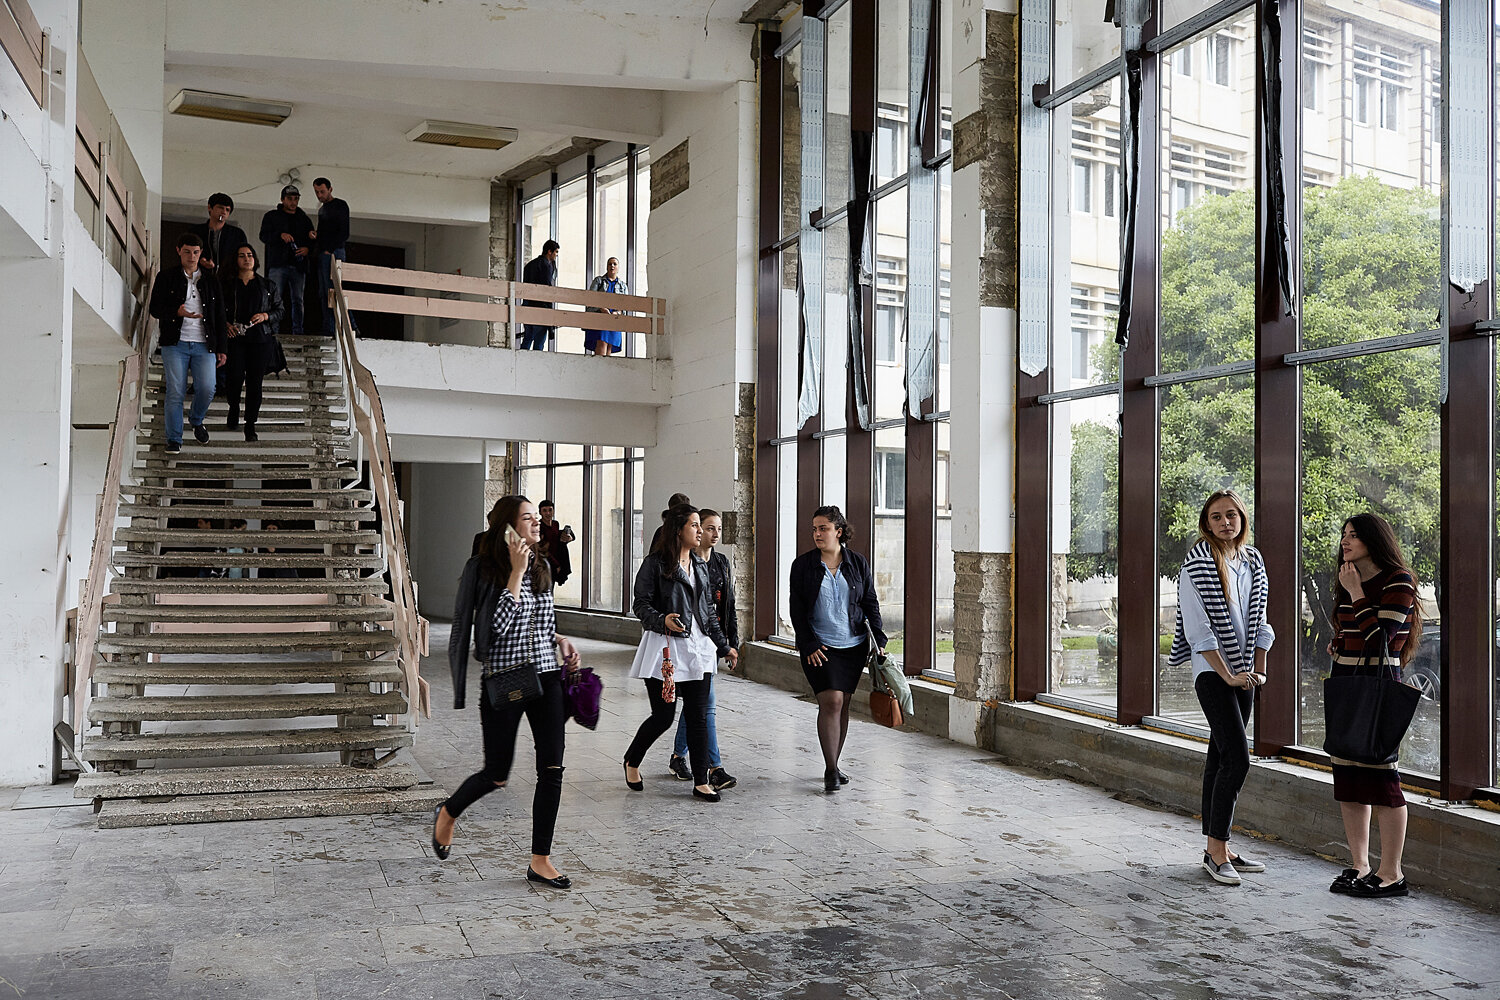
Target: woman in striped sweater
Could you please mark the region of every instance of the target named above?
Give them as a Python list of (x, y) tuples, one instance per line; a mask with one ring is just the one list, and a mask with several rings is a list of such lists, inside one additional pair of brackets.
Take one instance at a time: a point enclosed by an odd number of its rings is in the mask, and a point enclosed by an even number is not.
[(1264, 872), (1264, 865), (1231, 852), (1228, 844), (1235, 805), (1250, 768), (1246, 731), (1255, 689), (1266, 682), (1266, 656), (1275, 634), (1266, 621), (1267, 578), (1261, 553), (1246, 543), (1249, 519), (1241, 499), (1231, 490), (1212, 493), (1200, 511), (1198, 542), (1188, 551), (1179, 578), (1178, 613), (1169, 666), (1192, 663), (1195, 691), (1211, 731), (1202, 790), (1203, 832), (1208, 842), (1201, 864), (1217, 883), (1239, 885), (1241, 872)]
[[(1335, 586), (1335, 638), (1330, 647), (1333, 676), (1350, 676), (1371, 656), (1379, 657), (1382, 642), (1386, 651), (1381, 667), (1399, 681), (1402, 667), (1409, 662), (1419, 645), (1422, 623), (1415, 576), (1406, 563), (1391, 525), (1379, 516), (1363, 512), (1348, 519), (1342, 528), (1339, 550), (1340, 565)], [(1407, 822), (1407, 811), (1396, 764), (1367, 765), (1332, 757), (1335, 799), (1339, 802), (1352, 862), (1333, 882), (1329, 891), (1367, 897), (1406, 896), (1408, 891), (1401, 865)], [(1369, 831), (1372, 809), (1379, 826), (1382, 852), (1380, 868), (1373, 872), (1369, 861)]]

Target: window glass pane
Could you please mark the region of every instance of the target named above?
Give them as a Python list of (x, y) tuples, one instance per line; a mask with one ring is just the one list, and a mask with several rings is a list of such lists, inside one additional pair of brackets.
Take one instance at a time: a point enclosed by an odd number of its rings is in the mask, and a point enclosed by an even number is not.
[[(1177, 25), (1206, 9), (1210, 5), (1202, 0), (1162, 0), (1161, 13), (1161, 19), (1159, 23), (1159, 30), (1164, 30)], [(1247, 0), (1247, 5), (1253, 5), (1252, 0)]]
[(827, 430), (845, 426), (848, 377), (848, 263), (848, 231), (842, 222), (824, 229), (824, 306), (822, 429)]
[[(906, 656), (904, 628), (905, 596), (905, 556), (906, 458), (904, 428), (897, 427), (878, 430), (875, 435), (874, 482), (874, 539), (868, 544), (885, 630), (891, 640), (887, 651)], [(913, 636), (913, 642), (926, 641), (926, 636)]]
[(558, 523), (572, 526), (583, 546), (576, 542), (568, 547), (573, 572), (564, 583), (556, 588), (554, 598), (559, 606), (582, 607), (583, 568), (581, 564), (588, 541), (584, 536), (589, 532), (583, 521), (583, 465), (558, 466), (554, 473), (554, 498)]
[(627, 242), (627, 206), (628, 160), (624, 158), (596, 170), (595, 253), (592, 270), (596, 275), (605, 273), (607, 260), (612, 256), (618, 259), (621, 277), (626, 277), (625, 271)]
[[(587, 287), (587, 213), (586, 180), (581, 177), (559, 187), (558, 233), (556, 238), (561, 246), (556, 262), (558, 273), (557, 283), (559, 287), (582, 289)], [(571, 353), (583, 353), (583, 332), (579, 328), (558, 326), (556, 338), (556, 350)]]
[(877, 129), (875, 154), (877, 185), (906, 174), (910, 153), (909, 122), (910, 0), (883, 0), (879, 5), (877, 89)]
[[(1440, 515), (1438, 384), (1439, 356), (1435, 345), (1303, 367), (1302, 480), (1302, 607), (1306, 617), (1301, 662), (1301, 743), (1320, 748), (1323, 738), (1322, 680), (1329, 673), (1326, 646), (1332, 637), (1333, 585), (1338, 563), (1336, 552), (1343, 520), (1367, 510), (1388, 519), (1417, 578), (1426, 627), (1406, 676), (1438, 669), (1441, 631), (1434, 586), (1439, 574)], [(1439, 702), (1424, 699), (1401, 750), (1402, 770), (1437, 774), (1439, 759)]]
[(575, 463), (584, 461), (584, 449), (582, 445), (566, 444), (555, 445), (554, 458), (555, 463)]
[(801, 51), (800, 44), (791, 48), (784, 56), (782, 62), (782, 97), (781, 112), (782, 130), (781, 163), (782, 235), (789, 235), (799, 229), (801, 209), (802, 134), (800, 112), (801, 90)]
[(827, 20), (824, 134), (825, 182), (823, 204), (826, 215), (844, 208), (850, 196), (850, 146), (851, 24), (853, 4), (846, 4)]
[(1057, 161), (1054, 176), (1070, 178), (1059, 195), (1067, 200), (1066, 224), (1060, 218), (1053, 226), (1053, 272), (1059, 285), (1066, 275), (1070, 294), (1054, 294), (1052, 350), (1055, 389), (1062, 390), (1112, 381), (1118, 377), (1118, 349), (1114, 344), (1114, 329), (1118, 314), (1120, 212), (1110, 215), (1103, 210), (1118, 203), (1093, 195), (1107, 182), (1118, 186), (1120, 153), (1120, 85), (1115, 78), (1057, 111), (1052, 122), (1059, 142), (1067, 135), (1066, 160)]
[(1169, 666), (1166, 661), (1178, 609), (1178, 580), (1184, 555), (1198, 541), (1198, 520), (1203, 503), (1213, 491), (1235, 489), (1250, 513), (1249, 538), (1254, 541), (1254, 439), (1253, 378), (1242, 376), (1167, 387), (1161, 391), (1159, 553), (1159, 641), (1157, 712), (1163, 716), (1206, 726), (1194, 689), (1194, 665)]
[(518, 281), (521, 275), (520, 268), (540, 253), (543, 243), (551, 237), (550, 214), (551, 194), (548, 192), (526, 201), (522, 205), (522, 229), (521, 234), (522, 244), (516, 277)]
[(778, 350), (779, 354), (778, 437), (796, 434), (799, 379), (799, 354), (798, 349), (801, 326), (801, 315), (797, 286), (798, 246), (794, 244), (781, 253)]
[[(1162, 195), (1168, 208), (1161, 227), (1160, 353), (1162, 371), (1180, 371), (1252, 357), (1254, 336), (1255, 199), (1254, 194), (1255, 79), (1252, 11), (1207, 37), (1217, 65), (1225, 67), (1222, 85), (1213, 72), (1194, 77), (1161, 73), (1161, 98), (1168, 113), (1162, 136)], [(1168, 53), (1168, 58), (1179, 58), (1185, 47)]]
[(584, 542), (587, 549), (590, 606), (599, 610), (622, 611), (623, 545), (627, 514), (624, 492), (624, 462), (594, 465), (590, 467), (591, 519)]
[[(633, 457), (630, 463), (633, 474), (633, 481), (630, 518), (630, 536), (631, 552), (627, 578), (632, 584), (645, 555), (645, 546), (649, 540), (644, 533), (644, 464), (641, 458)], [(640, 450), (634, 450), (638, 455)]]
[(934, 494), (936, 551), (935, 556), (935, 648), (934, 668), (940, 672), (952, 675), (954, 654), (954, 596), (955, 574), (952, 540), (952, 512), (950, 498), (950, 423), (945, 420), (936, 424), (937, 442)]
[(1110, 396), (1053, 405), (1053, 460), (1052, 559), (1050, 587), (1051, 661), (1049, 691), (1097, 704), (1112, 714), (1117, 705), (1118, 518), (1119, 448), (1118, 396)]
[(843, 433), (822, 439), (822, 484), (819, 505), (836, 505), (847, 511), (847, 438)]
[(905, 396), (904, 376), (906, 355), (905, 316), (907, 281), (907, 191), (900, 189), (889, 194), (876, 203), (875, 278), (874, 350), (871, 362), (874, 373), (874, 401), (877, 420), (902, 416)]
[(1054, 79), (1058, 84), (1056, 90), (1118, 58), (1121, 50), (1121, 30), (1105, 18), (1106, 0), (1055, 0), (1053, 25), (1054, 51)]
[(788, 590), (790, 566), (800, 551), (810, 548), (810, 531), (805, 531), (803, 521), (797, 510), (797, 446), (795, 442), (779, 446), (776, 450), (778, 466), (778, 487), (776, 537), (776, 584), (777, 608), (776, 635), (791, 638), (794, 634), (790, 619)]
[(637, 166), (636, 175), (637, 193), (635, 274), (630, 282), (632, 293), (639, 295), (649, 295), (648, 266), (649, 259), (648, 242), (648, 221), (650, 213), (650, 149), (642, 149), (637, 151)]
[(936, 401), (938, 409), (947, 409), (949, 404), (950, 348), (951, 335), (952, 275), (951, 261), (952, 253), (951, 219), (952, 199), (952, 165), (951, 160), (938, 170), (939, 189), (938, 216), (939, 235), (938, 248), (938, 323), (937, 328), (938, 356)]
[(1439, 304), (1440, 199), (1441, 153), (1437, 119), (1421, 110), (1437, 93), (1436, 67), (1440, 66), (1438, 7), (1414, 0), (1396, 0), (1382, 6), (1378, 20), (1349, 21), (1345, 6), (1320, 0), (1304, 4), (1303, 58), (1324, 73), (1322, 105), (1302, 109), (1303, 288), (1302, 345), (1308, 349), (1435, 328)]

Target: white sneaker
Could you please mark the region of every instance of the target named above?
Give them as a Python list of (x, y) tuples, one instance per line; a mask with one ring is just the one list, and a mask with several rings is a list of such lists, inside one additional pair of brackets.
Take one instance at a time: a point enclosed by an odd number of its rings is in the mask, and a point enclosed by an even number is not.
[(1214, 880), (1222, 884), (1231, 885), (1240, 885), (1242, 880), (1231, 863), (1227, 862), (1220, 864), (1216, 863), (1208, 853), (1204, 852), (1201, 864), (1205, 871), (1209, 873)]

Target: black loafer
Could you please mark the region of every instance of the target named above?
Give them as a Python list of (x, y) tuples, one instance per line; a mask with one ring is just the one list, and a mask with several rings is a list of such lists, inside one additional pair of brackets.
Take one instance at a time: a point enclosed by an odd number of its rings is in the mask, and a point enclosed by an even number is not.
[(436, 856), (439, 860), (447, 860), (451, 852), (451, 843), (447, 845), (441, 844), (436, 837), (436, 826), (444, 804), (441, 803), (433, 809), (433, 832), (431, 841), (432, 847)]
[(527, 874), (528, 881), (543, 884), (560, 889), (568, 889), (571, 885), (570, 877), (561, 874), (554, 878), (548, 878), (537, 873), (528, 865)]
[(718, 802), (722, 799), (718, 792), (704, 792), (695, 786), (693, 789), (693, 797), (701, 799), (710, 802)]
[(850, 777), (841, 770), (837, 770), (837, 777), (840, 785), (846, 785), (851, 781)]
[(1351, 894), (1363, 898), (1373, 898), (1404, 897), (1409, 895), (1407, 881), (1404, 877), (1390, 884), (1382, 884), (1378, 875), (1373, 872), (1371, 874), (1354, 882)]
[(629, 780), (628, 775), (629, 764), (621, 762), (625, 770), (627, 787), (633, 791), (642, 791), (644, 787), (643, 781), (639, 780), (633, 782)]
[(840, 788), (839, 773), (837, 769), (825, 771), (824, 780), (824, 789), (826, 794), (832, 794), (837, 792)]
[(1328, 891), (1337, 894), (1352, 894), (1354, 883), (1360, 878), (1358, 870), (1353, 868), (1345, 868), (1333, 881)]

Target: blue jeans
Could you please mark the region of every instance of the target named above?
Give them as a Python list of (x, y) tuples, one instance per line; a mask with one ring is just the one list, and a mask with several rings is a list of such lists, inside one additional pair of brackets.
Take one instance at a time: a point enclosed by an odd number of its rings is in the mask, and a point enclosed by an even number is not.
[(268, 269), (267, 276), (273, 282), (290, 317), (289, 333), (294, 336), (301, 336), (304, 331), (304, 299), (305, 277), (300, 268), (289, 266), (280, 266)]
[(336, 333), (336, 309), (329, 305), (329, 294), (332, 287), (332, 258), (342, 262), (346, 261), (346, 249), (340, 249), (319, 254), (318, 264), (319, 305), (322, 317), (322, 331), (325, 335), (332, 336)]
[(165, 424), (166, 442), (180, 445), (183, 435), (183, 406), (188, 374), (190, 369), (195, 387), (190, 422), (195, 427), (203, 422), (215, 391), (217, 372), (217, 356), (202, 342), (180, 342), (161, 348), (164, 370), (165, 394)]
[(546, 349), (548, 338), (552, 331), (552, 328), (527, 324), (522, 326), (522, 332), (519, 344), (519, 350), (535, 350), (540, 351)]
[[(722, 763), (717, 742), (716, 725), (716, 697), (718, 684), (709, 687), (706, 721), (708, 754), (710, 768), (719, 768)], [(674, 754), (681, 757), (686, 757), (688, 753), (688, 721), (686, 711), (680, 716), (675, 739)]]

